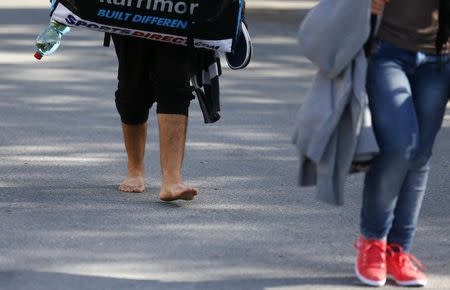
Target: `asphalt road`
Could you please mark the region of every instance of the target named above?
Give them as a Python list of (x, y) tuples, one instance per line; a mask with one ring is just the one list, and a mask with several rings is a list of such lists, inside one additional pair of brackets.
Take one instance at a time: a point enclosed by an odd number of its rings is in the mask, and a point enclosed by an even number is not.
[[(144, 194), (124, 194), (115, 189), (125, 173), (125, 157), (119, 119), (114, 106), (116, 62), (112, 48), (102, 48), (102, 35), (77, 29), (68, 35), (58, 53), (39, 62), (32, 59), (35, 36), (46, 26), (48, 11), (32, 4), (22, 9), (0, 8), (0, 290), (199, 289), (288, 290), (297, 289), (363, 289), (353, 275), (354, 250), (352, 244), (358, 233), (359, 209), (361, 198), (362, 176), (351, 176), (348, 181), (346, 206), (332, 207), (315, 201), (313, 188), (300, 189), (296, 186), (297, 156), (290, 142), (296, 114), (313, 76), (314, 68), (298, 54), (295, 36), (298, 22), (305, 10), (288, 13), (250, 13), (250, 27), (255, 43), (254, 60), (247, 70), (236, 72), (225, 69), (222, 79), (222, 120), (214, 125), (204, 125), (197, 101), (193, 102), (184, 172), (187, 181), (200, 188), (200, 196), (193, 202), (160, 203), (157, 196), (160, 174), (156, 123), (153, 109), (147, 153), (148, 189)], [(450, 203), (449, 186), (450, 122), (447, 118), (436, 146), (432, 173), (415, 242), (415, 254), (427, 265), (430, 278), (429, 289), (450, 289)], [(384, 289), (399, 289), (387, 285)]]

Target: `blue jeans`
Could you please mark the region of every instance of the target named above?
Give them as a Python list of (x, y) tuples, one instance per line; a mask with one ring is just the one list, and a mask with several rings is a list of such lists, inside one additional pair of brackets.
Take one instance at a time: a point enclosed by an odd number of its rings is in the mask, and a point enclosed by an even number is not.
[(369, 239), (387, 239), (388, 243), (396, 243), (404, 247), (406, 251), (410, 251), (428, 178), (430, 160), (435, 139), (443, 120), (450, 90), (450, 55), (438, 56), (405, 50), (386, 42), (378, 42), (369, 63), (367, 87), (375, 134), (380, 147), (380, 154), (375, 160), (365, 179), (361, 217), (361, 234)]

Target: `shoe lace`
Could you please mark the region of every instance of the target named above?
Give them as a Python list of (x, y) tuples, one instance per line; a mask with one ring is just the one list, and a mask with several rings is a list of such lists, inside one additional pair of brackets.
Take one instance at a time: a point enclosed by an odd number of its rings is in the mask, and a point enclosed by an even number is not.
[(385, 266), (383, 255), (385, 252), (385, 243), (380, 240), (373, 240), (366, 243), (362, 243), (361, 240), (357, 240), (354, 244), (355, 248), (360, 251), (361, 258), (363, 263), (367, 263), (372, 265), (372, 266), (376, 265), (381, 268), (384, 268)]
[(400, 266), (402, 267), (406, 267), (415, 271), (419, 270), (421, 271), (426, 270), (426, 267), (417, 257), (410, 253), (405, 252), (402, 246), (401, 246), (397, 244), (392, 244), (388, 245), (388, 252), (390, 253), (394, 252), (397, 257)]

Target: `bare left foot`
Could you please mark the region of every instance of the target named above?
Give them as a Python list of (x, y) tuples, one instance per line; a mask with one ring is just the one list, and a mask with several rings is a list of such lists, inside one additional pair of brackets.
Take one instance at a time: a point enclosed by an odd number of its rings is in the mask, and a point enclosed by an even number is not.
[(119, 186), (119, 190), (123, 192), (136, 193), (141, 193), (145, 191), (145, 185), (144, 178), (140, 176), (136, 176), (138, 177), (127, 177)]
[(163, 186), (160, 193), (160, 199), (163, 201), (168, 202), (178, 200), (184, 200), (189, 201), (194, 199), (194, 198), (198, 193), (197, 189), (188, 186), (182, 183), (174, 183), (176, 184), (171, 184), (163, 185)]

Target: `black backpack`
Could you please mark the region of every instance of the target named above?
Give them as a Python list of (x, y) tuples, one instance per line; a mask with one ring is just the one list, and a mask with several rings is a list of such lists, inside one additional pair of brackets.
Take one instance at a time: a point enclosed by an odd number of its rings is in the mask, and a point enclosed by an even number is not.
[(193, 48), (202, 48), (226, 52), (230, 52), (237, 34), (244, 8), (244, 0), (55, 0), (51, 14), (51, 18), (60, 23), (73, 27), (81, 27), (108, 33), (126, 35), (179, 45), (189, 46)]

